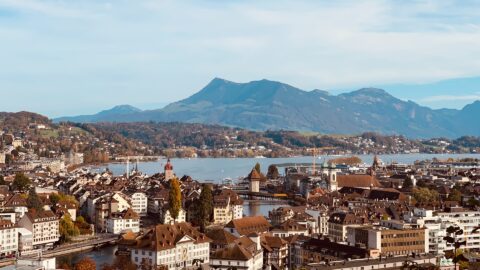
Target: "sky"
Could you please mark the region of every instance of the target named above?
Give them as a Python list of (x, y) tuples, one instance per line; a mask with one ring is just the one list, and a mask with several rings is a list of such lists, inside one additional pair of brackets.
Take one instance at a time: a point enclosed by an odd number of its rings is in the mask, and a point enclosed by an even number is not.
[(82, 1), (52, 0), (0, 0), (0, 111), (35, 111), (52, 117), (92, 113), (121, 104), (130, 104), (143, 109), (152, 109), (185, 98), (199, 90), (215, 77), (241, 82), (263, 79), (277, 80), (306, 90), (325, 89), (335, 94), (364, 87), (381, 87), (400, 98), (435, 108), (459, 108), (480, 98), (480, 2), (464, 0), (460, 1), (364, 1), (356, 0), (334, 1), (200, 1), (86, 0)]

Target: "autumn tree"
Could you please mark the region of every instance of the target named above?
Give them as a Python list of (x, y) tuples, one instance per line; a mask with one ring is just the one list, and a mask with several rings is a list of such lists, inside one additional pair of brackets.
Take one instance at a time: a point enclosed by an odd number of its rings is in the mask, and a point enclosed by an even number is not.
[(170, 214), (175, 221), (178, 217), (181, 209), (182, 203), (182, 197), (179, 182), (177, 178), (173, 178), (170, 180), (169, 203), (169, 210)]
[(277, 166), (273, 164), (269, 165), (267, 173), (267, 178), (270, 179), (277, 179), (279, 176), (279, 174)]
[(255, 169), (260, 175), (261, 171), (261, 167), (259, 163), (257, 162), (255, 166)]
[(200, 227), (201, 231), (204, 232), (205, 228), (208, 224), (209, 220), (210, 221), (213, 210), (213, 198), (212, 191), (209, 185), (205, 184), (204, 184), (199, 198), (197, 203), (195, 205), (195, 210), (196, 224), (201, 226)]
[(415, 188), (412, 190), (412, 194), (417, 203), (424, 203), (435, 202), (439, 200), (439, 193), (435, 190), (427, 188)]
[(70, 241), (72, 237), (77, 236), (81, 233), (80, 232), (78, 228), (76, 227), (69, 214), (65, 214), (60, 220), (59, 225), (59, 230), (62, 243), (63, 242), (68, 242)]
[(462, 197), (462, 193), (458, 190), (457, 189), (453, 189), (451, 193), (449, 194), (448, 199), (448, 200), (453, 201), (461, 202)]
[(96, 270), (96, 264), (94, 260), (89, 257), (85, 257), (75, 264), (74, 269), (75, 270)]
[(43, 204), (40, 198), (37, 193), (36, 194), (35, 188), (31, 188), (29, 191), (27, 199), (27, 207), (30, 209), (35, 209), (37, 213), (41, 211), (42, 211), (42, 206)]
[(137, 270), (137, 266), (131, 261), (130, 257), (120, 256), (116, 256), (116, 257), (112, 264), (106, 264), (102, 265), (102, 270)]
[(339, 164), (354, 165), (358, 165), (362, 163), (362, 159), (356, 156), (351, 156), (349, 157), (342, 157), (334, 159), (328, 161), (329, 164)]
[(31, 182), (30, 180), (25, 174), (21, 173), (17, 173), (12, 184), (12, 188), (17, 191), (23, 192), (28, 189), (31, 184)]

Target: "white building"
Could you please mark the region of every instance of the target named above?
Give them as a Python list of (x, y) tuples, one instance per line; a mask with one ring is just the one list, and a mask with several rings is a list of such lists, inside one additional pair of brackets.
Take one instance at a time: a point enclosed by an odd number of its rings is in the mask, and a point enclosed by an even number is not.
[(147, 264), (159, 267), (164, 266), (170, 269), (184, 269), (191, 266), (209, 263), (209, 245), (210, 239), (187, 223), (178, 223), (173, 225), (166, 224), (154, 226), (156, 227), (146, 233), (137, 240), (137, 245), (131, 249), (131, 260), (139, 267), (143, 264)]
[(136, 233), (140, 231), (140, 219), (137, 213), (131, 208), (121, 213), (113, 213), (106, 221), (107, 231), (108, 233), (119, 234), (129, 231)]
[(454, 248), (451, 244), (447, 244), (443, 238), (446, 236), (446, 229), (452, 225), (460, 227), (465, 232), (461, 235), (456, 236), (456, 240), (465, 240), (467, 245), (460, 247), (465, 250), (476, 249), (480, 249), (480, 231), (473, 233), (472, 232), (480, 223), (480, 211), (471, 211), (458, 207), (454, 207), (448, 212), (438, 212), (434, 213), (432, 210), (428, 210), (416, 208), (412, 212), (405, 216), (405, 220), (423, 226), (429, 230), (429, 248), (431, 253), (438, 254), (443, 254), (449, 250), (453, 250)]
[(0, 256), (6, 256), (16, 254), (18, 250), (18, 229), (15, 225), (15, 224), (8, 220), (6, 220), (0, 219)]
[(226, 248), (218, 250), (211, 255), (210, 266), (214, 269), (220, 269), (224, 270), (233, 269), (241, 269), (252, 270), (263, 269), (264, 258), (263, 257), (263, 251), (261, 246), (260, 237), (252, 233), (251, 237), (244, 237), (237, 239), (235, 244), (228, 245)]
[(53, 246), (54, 243), (58, 241), (60, 236), (59, 229), (59, 220), (55, 214), (51, 211), (44, 211), (36, 213), (28, 212), (19, 220), (18, 225), (32, 232), (33, 236), (33, 248), (43, 248), (49, 246)]
[(175, 219), (171, 216), (170, 211), (169, 209), (165, 207), (161, 213), (160, 218), (162, 224), (169, 224), (186, 222), (186, 212), (182, 207), (180, 210), (177, 218)]
[(226, 189), (227, 190), (222, 190), (220, 194), (214, 196), (213, 213), (213, 220), (214, 224), (225, 224), (229, 222), (234, 219), (238, 219), (243, 217), (243, 201), (234, 191)]
[(147, 195), (143, 192), (135, 192), (131, 194), (129, 194), (130, 198), (131, 206), (136, 213), (140, 216), (142, 217), (147, 215), (148, 203), (148, 199)]

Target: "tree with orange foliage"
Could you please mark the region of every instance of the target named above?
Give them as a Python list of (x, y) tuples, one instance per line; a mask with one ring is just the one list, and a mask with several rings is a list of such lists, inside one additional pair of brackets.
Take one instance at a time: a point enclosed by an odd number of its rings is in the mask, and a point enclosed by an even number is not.
[(89, 257), (83, 257), (79, 262), (75, 264), (74, 269), (75, 270), (96, 270), (96, 264), (94, 260)]

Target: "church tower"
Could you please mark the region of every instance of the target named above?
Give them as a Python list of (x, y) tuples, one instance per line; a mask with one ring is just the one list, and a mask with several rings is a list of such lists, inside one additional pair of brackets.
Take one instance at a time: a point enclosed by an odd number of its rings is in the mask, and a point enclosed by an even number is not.
[(332, 163), (329, 168), (328, 173), (328, 187), (330, 192), (339, 190), (338, 189), (337, 174), (336, 165), (333, 163)]
[(173, 166), (171, 164), (170, 159), (168, 159), (166, 165), (164, 166), (164, 170), (165, 180), (168, 181), (173, 178), (174, 178)]

